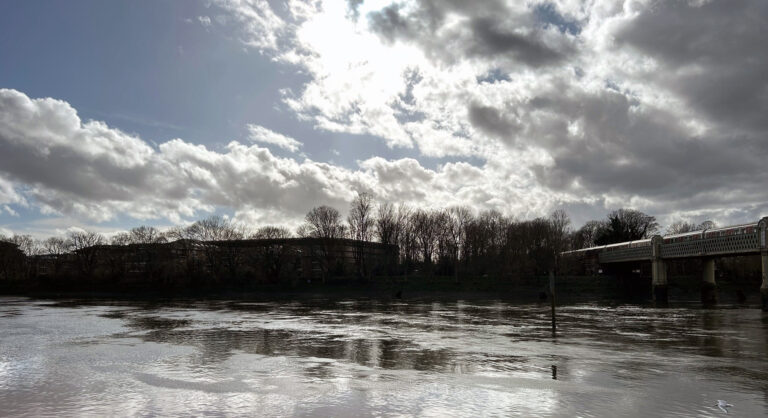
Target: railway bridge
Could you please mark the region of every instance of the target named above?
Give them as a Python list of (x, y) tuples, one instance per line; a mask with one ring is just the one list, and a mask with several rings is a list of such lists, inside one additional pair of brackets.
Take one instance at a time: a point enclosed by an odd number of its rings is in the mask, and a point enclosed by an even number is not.
[(638, 262), (650, 262), (654, 300), (665, 302), (667, 298), (667, 276), (666, 261), (697, 258), (703, 260), (703, 282), (702, 299), (714, 298), (715, 280), (715, 258), (731, 256), (750, 255), (760, 255), (762, 270), (761, 299), (762, 309), (768, 312), (768, 216), (756, 222), (665, 236), (656, 235), (651, 238), (582, 249), (565, 252), (563, 256), (599, 263), (602, 266), (621, 263)]

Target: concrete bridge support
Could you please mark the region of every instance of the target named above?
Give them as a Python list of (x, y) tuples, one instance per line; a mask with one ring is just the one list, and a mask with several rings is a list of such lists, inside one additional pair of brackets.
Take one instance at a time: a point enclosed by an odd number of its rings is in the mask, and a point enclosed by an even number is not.
[(763, 217), (758, 223), (758, 235), (761, 260), (762, 281), (760, 290), (761, 296), (761, 307), (764, 312), (768, 312), (768, 217)]
[(707, 258), (703, 260), (703, 266), (701, 296), (702, 303), (706, 306), (717, 304), (717, 299), (715, 275), (715, 262), (714, 258)]
[(662, 259), (658, 259), (652, 261), (652, 276), (653, 298), (654, 302), (665, 303), (668, 301), (668, 287), (666, 265)]
[(663, 242), (663, 238), (657, 234), (651, 239), (652, 251), (652, 276), (653, 298), (655, 302), (664, 304), (668, 302), (668, 287), (666, 265), (664, 261), (661, 257), (661, 245)]
[(768, 312), (768, 251), (762, 251), (761, 254), (762, 280), (761, 289), (760, 287), (761, 297), (761, 304), (763, 312)]

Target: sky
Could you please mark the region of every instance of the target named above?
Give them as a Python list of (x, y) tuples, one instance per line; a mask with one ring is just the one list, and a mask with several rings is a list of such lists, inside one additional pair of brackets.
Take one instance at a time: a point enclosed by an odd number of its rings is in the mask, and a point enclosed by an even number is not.
[(495, 210), (524, 221), (565, 208), (575, 227), (625, 206), (656, 216), (660, 222), (713, 220), (722, 225), (754, 221), (768, 214), (768, 6), (764, 0), (488, 1), (434, 0), (406, 1), (332, 0), (305, 1), (225, 0), (130, 2), (129, 1), (0, 2), (0, 234), (62, 235), (72, 226), (109, 234), (139, 225), (166, 227), (186, 224), (214, 213), (252, 227), (274, 224), (297, 227), (310, 207), (332, 205), (344, 213), (357, 192), (369, 192), (378, 200), (430, 209), (464, 204), (476, 211)]

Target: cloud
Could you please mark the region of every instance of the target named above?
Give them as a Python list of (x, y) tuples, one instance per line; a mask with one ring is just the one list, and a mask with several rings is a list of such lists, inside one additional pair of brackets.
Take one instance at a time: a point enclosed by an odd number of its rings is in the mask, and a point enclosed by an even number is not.
[(204, 28), (208, 28), (212, 25), (210, 17), (206, 16), (198, 16), (198, 18), (197, 18), (200, 23)]
[[(82, 121), (75, 110), (66, 102), (49, 98), (33, 99), (16, 90), (0, 89), (0, 165), (0, 197), (7, 206), (26, 205), (50, 216), (85, 226), (80, 220), (99, 223), (125, 216), (138, 220), (166, 220), (178, 224), (217, 210), (231, 211), (237, 220), (262, 223), (296, 225), (313, 205), (327, 204), (344, 210), (358, 191), (369, 191), (382, 201), (399, 202), (426, 207), (442, 207), (452, 205), (470, 205), (478, 209), (496, 209), (508, 214), (525, 213), (533, 206), (522, 200), (524, 180), (506, 167), (478, 167), (462, 162), (444, 164), (434, 169), (427, 168), (415, 159), (388, 160), (380, 157), (360, 161), (357, 170), (326, 163), (277, 157), (261, 146), (231, 142), (220, 152), (176, 138), (152, 148), (142, 139), (96, 121)], [(258, 126), (251, 125), (260, 137), (290, 139)], [(42, 226), (38, 225), (34, 232), (39, 235)]]
[(768, 209), (766, 158), (768, 154), (768, 54), (762, 35), (768, 8), (763, 0), (740, 0), (731, 2), (571, 1), (530, 2), (430, 0), (389, 2), (289, 1), (279, 10), (264, 0), (220, 0), (211, 11), (218, 25), (233, 25), (241, 43), (307, 78), (301, 88), (282, 89), (282, 106), (317, 129), (376, 137), (392, 148), (405, 148), (413, 158), (391, 160), (378, 156), (359, 162), (356, 168), (272, 155), (264, 143), (297, 153), (302, 143), (257, 125), (249, 125), (250, 144), (234, 142), (218, 152), (177, 138), (153, 148), (144, 140), (97, 121), (81, 121), (69, 103), (51, 99), (32, 99), (15, 90), (1, 90), (0, 108), (0, 204), (35, 206), (45, 213), (81, 216), (102, 222), (123, 213), (138, 219), (169, 218), (176, 222), (220, 208), (229, 208), (241, 219), (295, 222), (313, 205), (325, 203), (344, 208), (357, 190), (369, 190), (380, 198), (428, 207), (467, 204), (479, 209), (495, 209), (524, 218), (544, 215), (557, 206), (577, 208), (583, 219), (603, 217), (607, 210), (627, 205), (666, 218), (710, 216), (722, 223), (753, 219)]
[[(768, 113), (768, 49), (763, 47), (768, 6), (761, 0), (741, 0), (730, 3), (699, 1), (576, 2), (569, 0), (534, 2), (420, 0), (376, 3), (320, 1), (300, 8), (292, 1), (280, 32), (282, 42), (271, 52), (277, 61), (293, 65), (311, 78), (300, 90), (285, 92), (284, 103), (302, 120), (312, 121), (318, 129), (378, 136), (392, 147), (414, 147), (421, 156), (485, 161), (486, 181), (507, 175), (516, 183), (503, 202), (518, 198), (527, 203), (526, 214), (544, 214), (554, 204), (592, 208), (593, 218), (601, 218), (607, 209), (629, 205), (664, 217), (686, 213), (710, 213), (729, 220), (757, 213), (766, 206), (766, 172)], [(407, 170), (413, 162), (390, 165), (378, 161), (365, 163), (380, 181)], [(463, 192), (481, 206), (499, 202), (497, 193), (468, 187)], [(414, 200), (422, 196), (423, 189), (406, 187), (400, 191)], [(733, 207), (753, 208), (734, 212)], [(254, 27), (242, 27), (248, 34)]]
[(280, 39), (284, 34), (286, 27), (286, 22), (277, 15), (274, 12), (266, 0), (221, 0), (217, 2), (220, 7), (228, 11), (233, 19), (244, 28), (242, 41), (247, 45), (264, 53), (278, 49)]
[(299, 141), (255, 124), (248, 124), (247, 128), (249, 132), (249, 138), (251, 141), (274, 145), (292, 152), (296, 152), (302, 145)]

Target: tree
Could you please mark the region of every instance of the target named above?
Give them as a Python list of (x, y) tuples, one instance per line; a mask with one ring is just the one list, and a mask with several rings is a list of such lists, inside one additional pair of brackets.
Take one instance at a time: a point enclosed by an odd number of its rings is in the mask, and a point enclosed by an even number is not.
[(42, 247), (45, 254), (56, 255), (58, 256), (63, 255), (68, 251), (67, 242), (63, 238), (57, 237), (51, 237), (42, 242)]
[(299, 232), (311, 237), (320, 238), (344, 238), (346, 234), (346, 228), (341, 222), (341, 217), (339, 212), (334, 208), (323, 205), (311, 209), (305, 217), (305, 226)]
[(703, 222), (700, 224), (696, 224), (692, 222), (688, 222), (681, 220), (679, 220), (672, 223), (667, 229), (665, 235), (672, 235), (698, 231), (715, 228), (716, 224), (712, 221), (708, 220)]
[(332, 256), (331, 248), (335, 245), (329, 240), (343, 238), (346, 236), (346, 228), (341, 222), (341, 217), (338, 211), (334, 208), (323, 205), (311, 209), (305, 217), (305, 223), (299, 229), (297, 233), (301, 236), (316, 238), (320, 238), (321, 243), (311, 250), (311, 255), (318, 263), (321, 269), (323, 283), (331, 270)]
[(395, 207), (390, 203), (383, 203), (379, 205), (376, 218), (374, 222), (375, 231), (378, 241), (384, 244), (397, 244), (397, 226)]
[(552, 248), (554, 259), (554, 266), (557, 270), (557, 261), (560, 253), (567, 249), (567, 239), (570, 234), (570, 219), (567, 214), (563, 209), (557, 209), (551, 214), (549, 219), (550, 235), (549, 243)]
[(100, 234), (90, 231), (72, 231), (67, 234), (67, 242), (69, 250), (74, 253), (77, 260), (80, 271), (85, 277), (91, 277), (97, 262), (98, 246), (102, 245), (105, 241), (104, 237)]
[(587, 248), (593, 247), (597, 245), (596, 242), (601, 231), (601, 229), (605, 228), (605, 222), (596, 220), (592, 220), (585, 223), (582, 227), (572, 234), (572, 247), (576, 249)]
[(284, 227), (274, 226), (265, 226), (257, 229), (255, 233), (250, 238), (257, 239), (282, 239), (291, 238), (292, 234), (288, 229)]
[[(257, 250), (251, 260), (255, 267), (262, 270), (267, 278), (275, 281), (279, 279), (283, 271), (285, 266), (291, 258), (295, 258), (296, 255), (294, 247), (278, 241), (270, 244), (257, 247)], [(279, 240), (291, 238), (291, 233), (287, 228), (274, 226), (265, 226), (257, 229), (250, 238), (268, 240)]]
[[(242, 239), (243, 233), (228, 220), (219, 216), (210, 216), (210, 217), (200, 220), (185, 228), (176, 231), (176, 235), (181, 235), (182, 238), (191, 239), (202, 241), (212, 241), (235, 240)], [(138, 234), (142, 236), (146, 237), (147, 235)]]
[(13, 243), (17, 245), (20, 250), (27, 256), (35, 255), (39, 253), (41, 249), (37, 242), (29, 235), (20, 235), (16, 234), (8, 238), (4, 238), (0, 240)]
[(459, 267), (460, 252), (465, 245), (467, 225), (472, 221), (473, 217), (471, 210), (465, 206), (456, 206), (448, 208), (446, 215), (446, 220), (444, 234), (449, 252), (453, 263), (454, 278), (457, 283), (459, 279), (458, 273)]
[(223, 243), (215, 241), (228, 241), (241, 240), (245, 234), (227, 219), (219, 216), (210, 216), (184, 228), (176, 228), (168, 232), (168, 236), (174, 239), (194, 240), (199, 241), (207, 262), (208, 269), (216, 277), (220, 277), (225, 267), (228, 269), (230, 277), (234, 278), (237, 274), (237, 270), (242, 254), (242, 250), (240, 246)]
[(349, 232), (352, 239), (363, 241), (370, 241), (373, 234), (374, 223), (373, 214), (373, 200), (371, 195), (367, 193), (359, 193), (352, 202), (350, 206), (350, 211), (347, 220), (349, 227)]
[(123, 246), (131, 243), (131, 237), (129, 233), (125, 232), (121, 232), (116, 234), (110, 239), (110, 244), (113, 245)]
[(354, 255), (359, 277), (366, 277), (369, 273), (365, 255), (364, 246), (363, 242), (370, 241), (374, 231), (373, 204), (373, 200), (370, 194), (366, 193), (359, 193), (352, 202), (347, 220), (349, 227), (350, 238), (359, 241), (355, 246)]
[(154, 227), (150, 226), (139, 226), (141, 227), (132, 228), (129, 233), (129, 240), (131, 244), (150, 244), (165, 243), (167, 239), (164, 234)]
[(556, 209), (550, 216), (549, 220), (552, 230), (553, 237), (552, 239), (556, 254), (565, 250), (567, 236), (570, 234), (570, 219), (567, 214), (563, 209)]
[(654, 217), (633, 209), (617, 209), (609, 214), (603, 228), (598, 231), (598, 236), (594, 242), (598, 245), (604, 245), (608, 244), (649, 238), (658, 231), (659, 225)]
[(395, 221), (398, 225), (395, 230), (400, 232), (397, 243), (400, 247), (400, 255), (403, 265), (403, 270), (406, 280), (408, 279), (408, 272), (413, 262), (417, 257), (418, 247), (416, 244), (416, 234), (414, 226), (413, 217), (414, 211), (406, 205), (402, 204), (397, 207), (397, 215)]
[(412, 215), (411, 220), (413, 227), (413, 232), (421, 253), (422, 261), (427, 265), (431, 265), (434, 252), (440, 230), (440, 225), (438, 225), (438, 213), (433, 211), (418, 210)]

